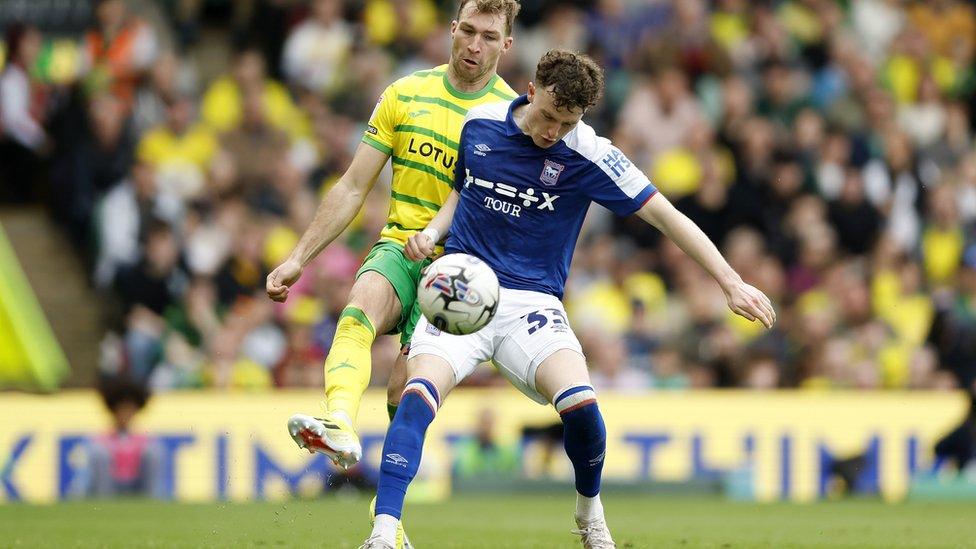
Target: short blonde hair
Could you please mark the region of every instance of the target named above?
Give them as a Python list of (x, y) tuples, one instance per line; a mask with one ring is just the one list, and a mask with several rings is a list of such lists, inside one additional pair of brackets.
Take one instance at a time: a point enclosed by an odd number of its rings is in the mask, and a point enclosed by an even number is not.
[(521, 8), (520, 0), (461, 0), (457, 14), (456, 19), (460, 21), (460, 15), (465, 6), (469, 3), (475, 3), (475, 8), (477, 12), (487, 14), (504, 14), (506, 22), (505, 35), (510, 36), (512, 32), (514, 21)]

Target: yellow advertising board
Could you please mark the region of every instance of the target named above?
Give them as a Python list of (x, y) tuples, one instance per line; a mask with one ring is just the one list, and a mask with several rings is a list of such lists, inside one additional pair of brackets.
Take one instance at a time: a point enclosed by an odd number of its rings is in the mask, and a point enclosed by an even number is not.
[[(600, 393), (600, 406), (607, 424), (608, 444), (605, 479), (676, 481), (747, 471), (752, 495), (760, 500), (812, 501), (826, 493), (831, 461), (856, 454), (864, 454), (863, 478), (889, 500), (905, 496), (912, 474), (930, 464), (932, 443), (962, 419), (967, 403), (962, 395), (949, 393), (771, 392), (718, 391), (632, 394)], [(264, 393), (187, 392), (156, 395), (135, 422), (135, 429), (153, 437), (161, 450), (161, 471), (168, 496), (184, 501), (237, 500), (286, 497), (290, 492), (309, 495), (323, 489), (323, 478), (334, 470), (325, 459), (297, 449), (286, 432), (285, 421), (293, 413), (315, 411), (321, 394), (314, 391), (280, 391)], [(46, 396), (0, 394), (0, 501), (52, 502), (70, 496), (85, 474), (85, 439), (106, 431), (109, 417), (95, 392), (78, 391)], [(534, 404), (513, 389), (458, 390), (449, 397), (428, 432), (423, 467), (446, 470), (451, 464), (451, 444), (470, 431), (485, 408), (495, 412), (498, 436), (504, 440), (518, 440), (524, 426), (544, 426), (559, 421), (551, 407)], [(384, 391), (368, 392), (359, 419), (367, 470), (377, 467), (387, 422)], [(567, 462), (563, 462), (554, 473), (571, 478)]]

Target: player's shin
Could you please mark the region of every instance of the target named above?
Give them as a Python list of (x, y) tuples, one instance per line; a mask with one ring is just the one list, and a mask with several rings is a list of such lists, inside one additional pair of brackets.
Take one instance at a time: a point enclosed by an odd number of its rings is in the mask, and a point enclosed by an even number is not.
[(330, 412), (344, 415), (351, 425), (355, 422), (362, 396), (370, 380), (371, 366), (371, 348), (376, 335), (373, 324), (363, 311), (355, 307), (347, 306), (341, 314), (331, 348), (325, 364), (325, 390), (327, 405)]
[(396, 360), (388, 382), (387, 395), (387, 409), (389, 420), (392, 422), (395, 416), (403, 390), (407, 381), (407, 363), (409, 352), (409, 343), (402, 346), (401, 350)]
[(588, 385), (574, 385), (559, 391), (553, 401), (564, 425), (564, 448), (574, 467), (577, 495), (577, 519), (587, 520), (602, 517), (603, 511), (599, 497), (600, 485), (606, 450), (606, 431), (593, 388)]
[(405, 494), (408, 486), (418, 472), (425, 434), (436, 413), (440, 403), (440, 397), (434, 384), (424, 378), (413, 378), (406, 383), (396, 415), (387, 433), (383, 448), (377, 492), (376, 514), (378, 519), (380, 515), (390, 515), (398, 520), (401, 516)]

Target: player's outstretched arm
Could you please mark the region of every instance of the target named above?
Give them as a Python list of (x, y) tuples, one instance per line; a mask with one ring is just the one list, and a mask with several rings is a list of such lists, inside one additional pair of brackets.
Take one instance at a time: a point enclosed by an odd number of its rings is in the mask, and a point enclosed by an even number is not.
[(696, 224), (678, 210), (661, 194), (657, 192), (637, 213), (642, 219), (655, 226), (705, 269), (721, 286), (725, 294), (729, 308), (734, 312), (750, 320), (759, 320), (766, 328), (770, 328), (776, 320), (776, 314), (768, 297), (758, 289), (744, 282), (726, 261), (715, 246)]
[(348, 225), (362, 206), (378, 175), (390, 156), (370, 146), (361, 143), (349, 167), (336, 184), (324, 196), (317, 209), (315, 216), (288, 258), (269, 274), (266, 281), (266, 292), (272, 300), (282, 302), (287, 299), (289, 287), (299, 279), (305, 266), (326, 246), (332, 242)]
[(436, 244), (446, 235), (451, 225), (459, 198), (458, 192), (453, 189), (438, 212), (423, 231), (415, 233), (408, 239), (404, 251), (407, 258), (413, 261), (418, 261), (434, 254)]

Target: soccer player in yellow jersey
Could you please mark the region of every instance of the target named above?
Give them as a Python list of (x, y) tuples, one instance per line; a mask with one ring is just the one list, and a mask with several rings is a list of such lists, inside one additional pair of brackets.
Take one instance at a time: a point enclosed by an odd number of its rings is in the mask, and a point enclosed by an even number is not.
[[(270, 298), (278, 302), (287, 299), (289, 287), (300, 278), (304, 267), (345, 229), (362, 205), (383, 166), (392, 158), (393, 175), (389, 221), (359, 270), (346, 307), (341, 313), (333, 343), (325, 364), (325, 413), (320, 419), (298, 414), (289, 419), (289, 433), (300, 447), (325, 454), (342, 467), (353, 466), (361, 457), (361, 445), (353, 427), (371, 371), (371, 346), (377, 334), (400, 333), (403, 346), (407, 344), (420, 313), (415, 303), (420, 272), (430, 261), (414, 262), (404, 257), (403, 248), (409, 235), (426, 227), (451, 191), (460, 132), (467, 110), (484, 103), (514, 99), (517, 94), (496, 74), (498, 61), (512, 46), (512, 25), (520, 7), (518, 0), (462, 0), (455, 20), (451, 24), (452, 47), (449, 63), (426, 71), (420, 71), (396, 81), (384, 91), (372, 115), (363, 138), (348, 169), (323, 199), (313, 220), (288, 258), (268, 275), (266, 289)], [(390, 395), (400, 395), (405, 378), (405, 357), (399, 357), (390, 381)], [(391, 401), (391, 418), (397, 402)], [(436, 243), (443, 235), (431, 235)]]

